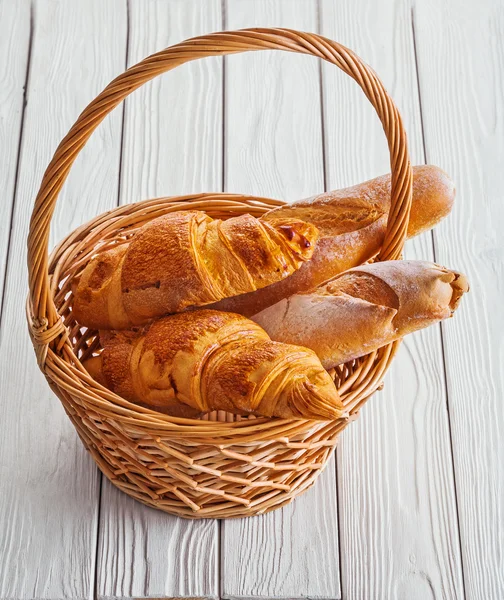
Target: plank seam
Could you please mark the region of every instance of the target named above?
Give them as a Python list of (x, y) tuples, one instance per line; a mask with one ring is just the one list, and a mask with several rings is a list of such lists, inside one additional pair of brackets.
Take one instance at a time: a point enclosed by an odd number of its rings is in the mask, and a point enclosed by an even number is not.
[[(226, 163), (226, 121), (225, 117), (226, 105), (226, 58), (224, 55), (222, 58), (222, 135), (221, 166), (222, 170), (221, 191), (225, 191)], [(222, 20), (222, 29), (226, 31), (226, 0), (221, 0)]]
[[(326, 129), (325, 112), (323, 64), (321, 59), (318, 59), (319, 63), (319, 72), (321, 124), (322, 162), (324, 192), (328, 192), (328, 178)], [(339, 600), (343, 600), (343, 584), (342, 579), (343, 575), (342, 562), (342, 552), (340, 502), (340, 495), (338, 483), (337, 454), (338, 450), (336, 446), (334, 454), (335, 486), (336, 500), (336, 510), (338, 545), (339, 592)], [(316, 9), (317, 33), (322, 34), (322, 11), (321, 0), (316, 0)]]
[[(321, 121), (321, 132), (322, 154), (323, 180), (324, 191), (328, 192), (328, 176), (327, 171), (328, 171), (326, 162), (327, 158), (327, 152), (325, 128), (325, 106), (323, 90), (323, 61), (318, 58), (319, 68), (320, 101)], [(317, 33), (321, 34), (322, 30), (321, 15), (322, 11), (321, 6), (321, 0), (317, 0), (316, 4), (317, 20)]]
[(341, 521), (340, 508), (341, 504), (340, 501), (340, 497), (338, 481), (337, 450), (337, 446), (334, 453), (334, 458), (336, 498), (336, 514), (338, 525), (337, 532), (338, 530), (338, 566), (340, 575), (339, 579), (340, 583), (340, 589), (339, 600), (344, 600), (343, 591), (344, 586), (343, 585), (342, 551), (341, 536), (341, 529), (340, 525)]
[[(120, 203), (122, 188), (122, 169), (123, 163), (124, 141), (125, 119), (128, 99), (122, 105), (122, 119), (121, 130), (120, 153), (119, 161), (118, 182), (117, 207), (119, 207)], [(125, 65), (125, 70), (128, 70), (129, 60), (130, 30), (130, 1), (126, 0), (126, 42)]]
[[(99, 476), (100, 480), (99, 484), (98, 509), (96, 535), (96, 542), (94, 582), (93, 599), (97, 600), (102, 597), (98, 595), (98, 579), (99, 567), (98, 563), (100, 542), (100, 524), (102, 503), (103, 475), (99, 470)], [(118, 189), (117, 193), (116, 206), (120, 206), (120, 201), (122, 188), (121, 184), (122, 180), (122, 172), (124, 145), (125, 113), (126, 113), (126, 101), (122, 105), (121, 135), (120, 142), (119, 164), (118, 175)], [(130, 31), (130, 5), (129, 0), (126, 0), (126, 34), (125, 69), (128, 69), (129, 57)]]
[[(465, 568), (460, 529), (460, 515), (458, 499), (458, 488), (454, 458), (454, 442), (452, 432), (452, 423), (450, 409), (445, 343), (442, 326), (440, 322), (437, 328), (439, 328), (441, 344), (441, 351), (443, 366), (443, 374), (445, 393), (445, 404), (447, 415), (447, 420), (450, 449), (450, 454), (452, 470), (452, 476), (454, 484), (454, 490), (457, 530), (459, 558), (462, 571), (461, 583), (462, 585), (463, 599), (467, 597), (466, 593), (465, 578)], [(411, 23), (415, 69), (417, 84), (417, 90), (420, 118), (420, 128), (422, 136), (423, 154), (424, 161), (427, 165), (427, 157), (426, 140), (423, 116), (422, 98), (420, 86), (419, 67), (416, 39), (415, 18), (415, 8), (412, 4), (411, 9)], [(437, 263), (437, 256), (436, 237), (433, 229), (430, 233), (434, 260)]]
[(100, 528), (101, 506), (102, 497), (103, 479), (103, 474), (99, 470), (99, 487), (98, 500), (97, 515), (96, 538), (96, 545), (94, 561), (94, 570), (93, 593), (93, 599), (98, 600), (98, 574), (99, 542)]
[(28, 98), (28, 88), (32, 55), (32, 51), (34, 32), (34, 14), (33, 3), (30, 1), (30, 16), (29, 31), (28, 50), (26, 71), (23, 92), (23, 99), (18, 143), (12, 200), (7, 243), (2, 292), (0, 302), (0, 328), (2, 322), (5, 296), (7, 285), (8, 266), (9, 264), (15, 208), (16, 204), (18, 185), (19, 181), (22, 144), (24, 136), (25, 115)]
[[(221, 185), (221, 191), (225, 192), (226, 186), (226, 59), (224, 55), (222, 58), (222, 86), (221, 90), (222, 102), (222, 131), (221, 154), (221, 168), (222, 172)], [(224, 580), (225, 569), (223, 568), (224, 556), (223, 531), (222, 520), (217, 520), (217, 590), (218, 596), (217, 600), (221, 600), (224, 587)], [(222, 30), (225, 31), (227, 26), (226, 9), (226, 0), (221, 0), (221, 22)]]

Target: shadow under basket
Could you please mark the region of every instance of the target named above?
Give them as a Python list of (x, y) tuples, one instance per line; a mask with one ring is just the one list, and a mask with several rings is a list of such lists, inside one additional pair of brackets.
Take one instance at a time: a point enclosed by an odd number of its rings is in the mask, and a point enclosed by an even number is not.
[(51, 388), (60, 399), (79, 436), (105, 476), (123, 492), (152, 507), (187, 518), (231, 518), (258, 515), (283, 506), (313, 484), (333, 452), (339, 434), (356, 415), (365, 401), (379, 388), (400, 342), (394, 343), (331, 371), (345, 408), (344, 416), (332, 422), (242, 417), (223, 412), (212, 413), (200, 419), (174, 418), (130, 403), (99, 385), (87, 373), (79, 362), (100, 350), (96, 331), (83, 327), (73, 318), (71, 283), (97, 251), (125, 242), (146, 222), (169, 212), (192, 209), (205, 211), (214, 219), (248, 213), (258, 217), (283, 202), (241, 195), (214, 193), (150, 200), (117, 208), (98, 217), (74, 231), (48, 256), (49, 227), (57, 197), (77, 155), (103, 118), (129, 94), (150, 79), (181, 64), (197, 58), (254, 50), (273, 49), (311, 54), (335, 64), (357, 81), (379, 115), (390, 147), (392, 177), (391, 208), (387, 231), (378, 260), (399, 259), (404, 242), (411, 203), (412, 179), (405, 134), (399, 113), (375, 73), (347, 48), (318, 35), (280, 29), (253, 29), (211, 34), (180, 43), (143, 60), (114, 80), (84, 111), (59, 146), (45, 174), (34, 206), (28, 241), (28, 258), (30, 290), (27, 307), (29, 329), (39, 365)]

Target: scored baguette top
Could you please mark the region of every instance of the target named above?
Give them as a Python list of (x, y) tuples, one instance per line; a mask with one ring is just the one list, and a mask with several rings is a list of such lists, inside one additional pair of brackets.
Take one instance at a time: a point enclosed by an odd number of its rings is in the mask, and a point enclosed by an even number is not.
[(312, 256), (319, 235), (316, 227), (299, 219), (278, 218), (267, 223), (246, 214), (226, 220), (215, 220), (201, 211), (180, 211), (165, 215), (149, 222), (136, 233), (130, 242), (113, 249), (101, 252), (90, 261), (74, 286), (74, 316), (80, 324), (99, 329), (122, 329), (145, 323), (153, 318), (182, 311), (189, 306), (201, 306), (221, 299), (261, 288), (290, 275)]
[[(378, 254), (385, 238), (390, 207), (391, 189), (391, 175), (387, 174), (345, 189), (335, 190), (273, 209), (260, 218), (265, 221), (281, 218), (296, 218), (314, 224), (319, 231), (319, 238), (312, 257), (290, 276), (269, 286), (243, 295), (222, 300), (211, 307), (241, 314), (249, 317), (285, 298), (297, 293), (310, 290), (342, 272), (366, 262)], [(444, 171), (433, 165), (413, 167), (413, 195), (407, 233), (410, 238), (431, 228), (449, 213), (453, 204), (455, 193), (454, 183)]]
[(410, 333), (452, 316), (463, 295), (469, 288), (466, 277), (460, 273), (424, 261), (386, 261), (361, 266), (348, 270), (310, 292), (300, 293), (282, 300), (251, 318), (263, 327), (272, 339), (286, 343), (302, 345), (315, 351), (325, 368), (331, 368), (371, 352)]

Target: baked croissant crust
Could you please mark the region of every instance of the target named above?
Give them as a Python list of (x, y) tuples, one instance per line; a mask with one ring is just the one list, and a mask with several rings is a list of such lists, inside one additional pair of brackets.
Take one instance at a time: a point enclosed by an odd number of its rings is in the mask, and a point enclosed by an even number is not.
[(149, 222), (138, 231), (130, 242), (100, 253), (90, 261), (75, 284), (73, 309), (76, 320), (83, 325), (98, 329), (123, 329), (146, 323), (153, 318), (182, 311), (188, 306), (201, 306), (231, 296), (259, 289), (290, 275), (311, 257), (318, 235), (317, 228), (296, 218), (278, 218), (265, 223), (247, 214), (225, 220), (214, 220), (201, 211), (180, 211), (165, 215)]
[(215, 410), (222, 410), (237, 414), (298, 419), (331, 420), (341, 415), (342, 407), (336, 387), (314, 352), (305, 348), (273, 342), (259, 325), (239, 315), (203, 309), (164, 317), (137, 331), (107, 331), (99, 333), (103, 349), (101, 354), (84, 362), (84, 366), (95, 379), (127, 400), (174, 416), (193, 417)]

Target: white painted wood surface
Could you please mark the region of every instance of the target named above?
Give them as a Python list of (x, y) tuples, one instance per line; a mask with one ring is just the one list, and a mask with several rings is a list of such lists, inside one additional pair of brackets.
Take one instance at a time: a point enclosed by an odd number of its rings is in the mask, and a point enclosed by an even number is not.
[[(215, 58), (185, 65), (147, 84), (126, 100), (120, 203), (155, 197), (222, 189), (222, 58)], [(219, 548), (219, 528), (216, 520), (189, 521), (170, 516), (142, 505), (117, 490), (104, 477), (102, 492), (100, 518), (97, 590), (99, 598), (188, 597), (219, 597)], [(134, 64), (149, 54), (189, 37), (222, 29), (222, 17), (220, 0), (202, 3), (198, 0), (155, 1), (131, 0), (129, 14), (129, 41), (128, 64)]]
[(30, 4), (28, 0), (17, 1), (12, 8), (5, 0), (1, 0), (0, 5), (0, 82), (0, 146), (2, 157), (0, 164), (0, 190), (2, 190), (2, 200), (0, 204), (0, 280), (0, 312), (2, 307), (4, 282), (11, 221), (23, 115), (24, 111), (24, 88), (27, 78), (31, 28), (30, 17)]
[[(42, 0), (34, 6), (33, 40), (19, 172), (7, 273), (0, 342), (0, 469), (0, 598), (49, 600), (93, 598), (94, 588), (99, 481), (98, 470), (83, 447), (57, 398), (51, 392), (37, 366), (27, 331), (24, 308), (27, 291), (26, 240), (32, 205), (44, 170), (60, 140), (83, 108), (112, 77), (123, 69), (126, 38), (126, 2), (105, 3), (96, 0), (80, 3)], [(58, 239), (78, 225), (115, 204), (117, 196), (121, 118), (120, 111), (107, 121), (79, 159), (60, 198), (60, 204), (53, 222), (53, 239)], [(14, 2), (3, 2), (2, 10), (18, 11)]]
[(504, 105), (503, 101), (504, 49), (504, 5), (498, 0), (474, 3), (466, 0), (429, 0), (417, 5), (414, 13), (427, 159), (440, 165), (453, 175), (458, 185), (458, 204), (452, 216), (434, 233), (438, 261), (467, 270), (472, 289), (458, 317), (443, 327), (446, 367), (466, 596), (470, 599), (504, 598), (504, 370), (504, 313), (502, 307), (504, 292), (504, 248), (502, 233), (504, 226), (503, 192), (504, 186)]
[[(57, 600), (93, 598), (270, 598), (421, 599), (428, 598), (501, 600), (504, 596), (504, 446), (502, 277), (504, 260), (502, 207), (504, 11), (501, 0), (416, 0), (411, 3), (398, 0), (221, 0), (85, 0), (0, 0), (0, 281), (6, 273), (0, 337), (0, 600)], [(221, 28), (276, 25), (315, 31), (320, 23), (322, 33), (352, 47), (377, 69), (404, 114), (414, 163), (428, 161), (444, 167), (456, 180), (459, 193), (453, 214), (435, 232), (408, 244), (407, 257), (431, 258), (468, 272), (472, 287), (453, 321), (433, 329), (411, 336), (402, 347), (381, 391), (344, 434), (337, 454), (313, 489), (284, 509), (260, 518), (219, 523), (212, 521), (188, 522), (148, 509), (115, 491), (99, 474), (37, 368), (23, 318), (27, 283), (25, 245), (33, 199), (52, 152), (84, 106), (119, 72), (143, 56), (186, 37)], [(154, 196), (221, 189), (295, 199), (323, 190), (325, 174), (329, 189), (352, 184), (388, 170), (388, 154), (379, 123), (358, 88), (332, 66), (320, 67), (314, 59), (281, 53), (258, 53), (227, 58), (224, 78), (220, 58), (185, 65), (137, 92), (126, 103), (121, 162), (122, 108), (99, 127), (73, 169), (56, 211), (51, 238), (54, 242), (90, 217), (117, 204)], [(22, 97), (30, 58), (25, 116)]]
[[(225, 135), (225, 191), (236, 191), (291, 200), (319, 193), (324, 190), (324, 180), (320, 99), (320, 66), (314, 58), (281, 52), (262, 52), (226, 57)], [(222, 595), (226, 598), (275, 597), (290, 598), (312, 597), (323, 598), (339, 598), (339, 563), (334, 461), (332, 459), (316, 486), (284, 509), (251, 519), (223, 522), (221, 547), (222, 567)], [(280, 26), (317, 31), (317, 6), (315, 1), (293, 0), (243, 0), (239, 2), (227, 1), (226, 29), (238, 29), (250, 26)]]
[[(463, 597), (462, 576), (440, 330), (435, 327), (407, 337), (386, 378), (384, 390), (374, 396), (361, 412), (360, 418), (343, 434), (337, 453), (343, 598), (405, 598), (419, 600), (432, 597), (458, 599)], [(424, 163), (420, 112), (417, 86), (410, 6), (400, 0), (361, 0), (339, 3), (323, 0), (321, 13), (322, 33), (353, 48), (376, 69), (401, 110), (409, 137), (409, 146), (413, 164)], [(389, 156), (383, 131), (373, 109), (361, 91), (331, 65), (324, 65), (323, 74), (328, 180), (330, 189), (351, 185), (389, 171)], [(407, 258), (433, 260), (432, 237), (429, 233), (407, 243)]]

